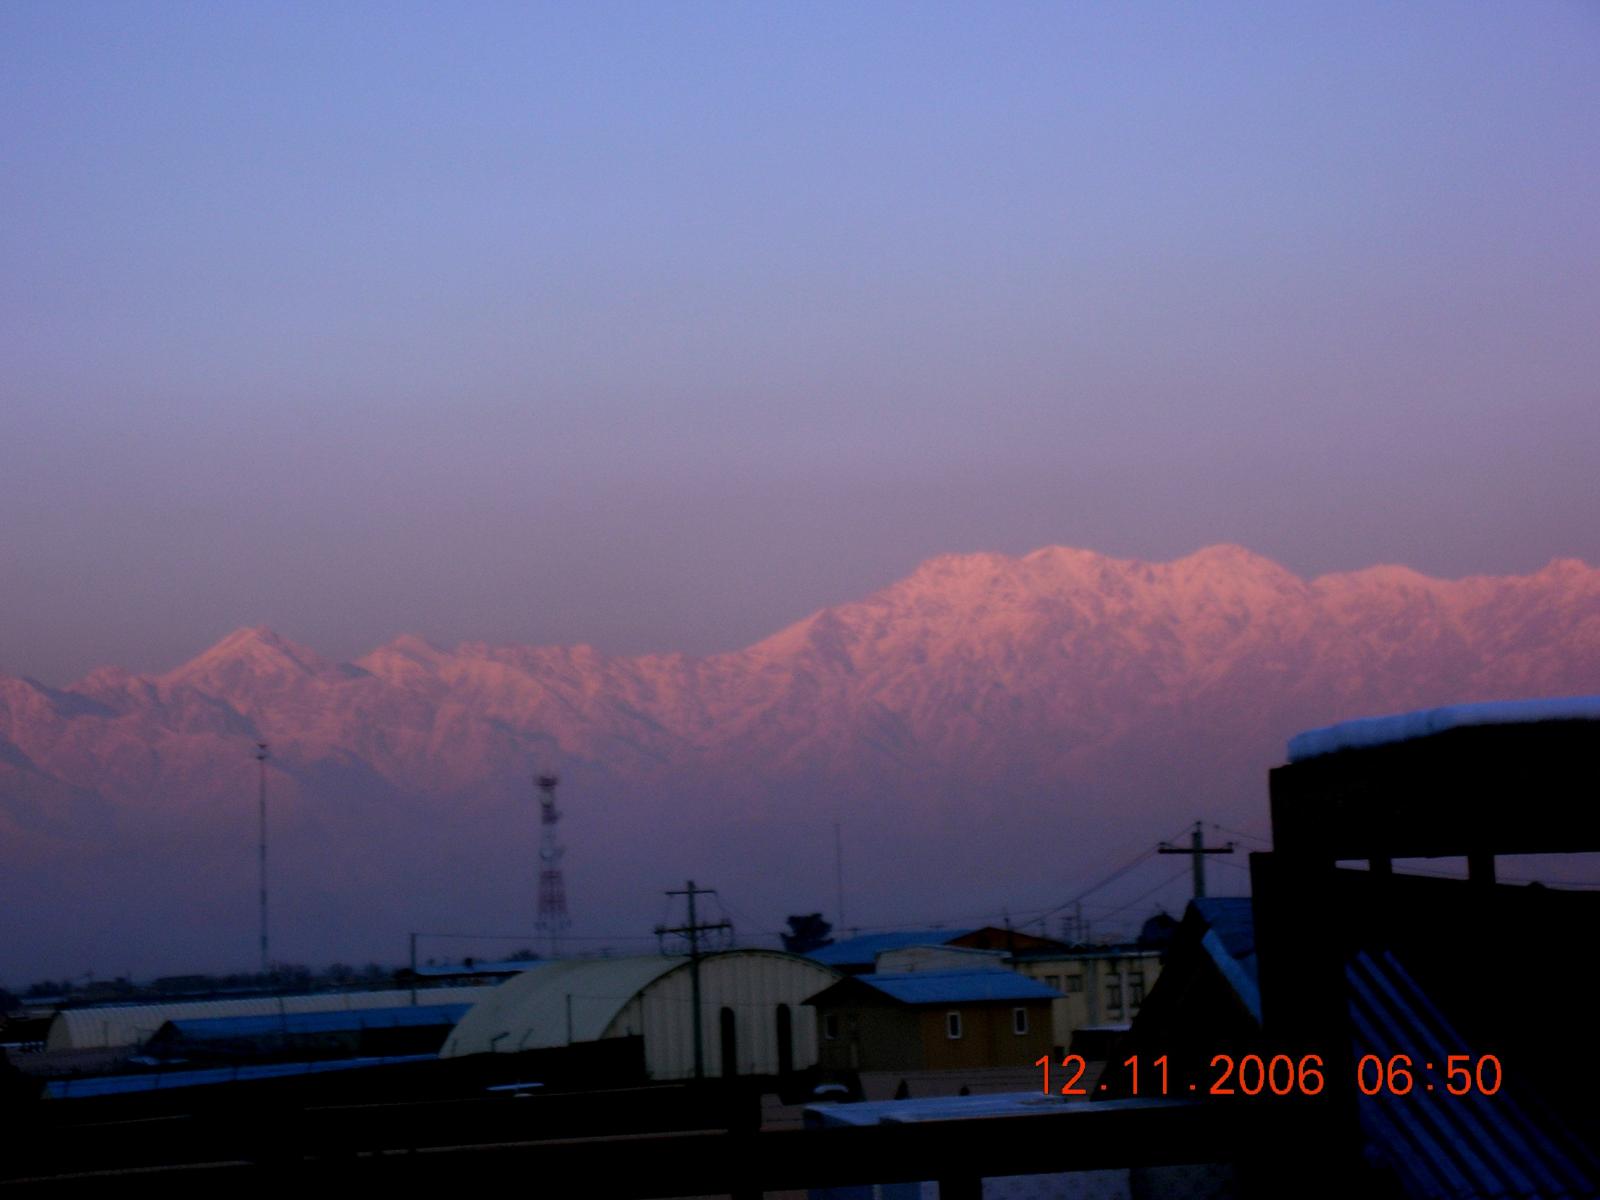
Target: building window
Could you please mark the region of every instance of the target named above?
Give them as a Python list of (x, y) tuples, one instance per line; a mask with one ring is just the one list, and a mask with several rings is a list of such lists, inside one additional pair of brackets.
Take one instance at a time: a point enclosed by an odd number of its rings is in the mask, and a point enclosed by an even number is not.
[(1122, 984), (1120, 978), (1113, 978), (1107, 982), (1107, 1003), (1110, 1014), (1114, 1016), (1120, 1016), (1122, 1012)]
[(1081, 993), (1083, 990), (1083, 979), (1081, 975), (1077, 974), (1070, 974), (1065, 977), (1065, 992), (1070, 994), (1073, 993)]
[(1015, 1007), (1013, 1011), (1013, 1034), (1022, 1035), (1028, 1034), (1028, 1015), (1025, 1007)]
[(1145, 994), (1144, 976), (1140, 971), (1130, 974), (1128, 989), (1130, 1009), (1137, 1010), (1143, 1002)]
[(1061, 988), (1061, 975), (1046, 975), (1045, 979), (1046, 985), (1060, 992)]
[(838, 1036), (838, 1015), (834, 1013), (826, 1013), (823, 1017), (823, 1032), (825, 1040), (836, 1040)]
[(947, 1038), (954, 1040), (962, 1038), (962, 1023), (960, 1011), (947, 1012), (946, 1018)]

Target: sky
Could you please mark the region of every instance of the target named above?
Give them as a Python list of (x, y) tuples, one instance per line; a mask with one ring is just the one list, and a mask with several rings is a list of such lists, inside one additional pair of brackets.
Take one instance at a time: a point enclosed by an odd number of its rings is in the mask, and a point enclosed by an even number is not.
[(937, 553), (1073, 545), (1130, 557), (1168, 559), (1221, 540), (1241, 543), (1307, 575), (1397, 560), (1438, 575), (1523, 572), (1565, 555), (1600, 563), (1600, 121), (1600, 8), (1590, 3), (1393, 4), (344, 4), (6, 3), (0, 17), (0, 671), (65, 684), (100, 663), (166, 670), (242, 624), (267, 624), (334, 657), (352, 657), (404, 631), (455, 641), (586, 642), (611, 652), (732, 650), (822, 606), (863, 596)]

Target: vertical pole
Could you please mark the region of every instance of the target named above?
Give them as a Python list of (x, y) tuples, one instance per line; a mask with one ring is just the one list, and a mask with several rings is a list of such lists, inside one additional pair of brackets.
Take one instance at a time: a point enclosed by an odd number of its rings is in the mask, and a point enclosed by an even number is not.
[(840, 822), (834, 821), (836, 892), (836, 906), (838, 927), (842, 936), (845, 926), (845, 917), (842, 868), (842, 838)]
[(409, 935), (409, 952), (411, 979), (411, 1006), (417, 1006), (417, 942), (418, 934), (413, 930)]
[(687, 883), (688, 920), (691, 961), (692, 1018), (694, 1065), (696, 1081), (704, 1079), (704, 1070), (699, 941), (699, 932), (697, 924), (695, 906), (696, 888), (690, 879)]
[(685, 935), (689, 940), (690, 953), (691, 1003), (692, 1007), (691, 1020), (693, 1040), (695, 1079), (704, 1079), (704, 1053), (702, 1019), (701, 957), (700, 934), (706, 931), (720, 929), (731, 930), (731, 926), (726, 920), (704, 926), (699, 925), (696, 903), (699, 894), (715, 895), (715, 889), (698, 889), (690, 879), (684, 891), (668, 891), (667, 896), (685, 895), (688, 900), (688, 926), (672, 927), (658, 926), (656, 930), (658, 936), (670, 933)]
[(268, 931), (267, 869), (267, 832), (266, 763), (268, 756), (268, 743), (259, 742), (256, 755), (259, 771), (258, 800), (259, 832), (258, 849), (259, 881), (259, 938), (260, 970), (263, 975), (268, 974), (270, 961)]
[(1205, 897), (1204, 847), (1203, 841), (1202, 822), (1196, 821), (1192, 837), (1193, 894), (1196, 899)]

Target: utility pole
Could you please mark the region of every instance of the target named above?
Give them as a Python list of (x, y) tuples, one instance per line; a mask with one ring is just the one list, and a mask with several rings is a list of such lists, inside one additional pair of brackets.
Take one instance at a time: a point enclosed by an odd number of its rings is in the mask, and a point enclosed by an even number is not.
[(417, 1006), (417, 971), (418, 967), (417, 952), (417, 944), (418, 932), (412, 931), (409, 935), (409, 946), (411, 1006)]
[(842, 838), (840, 822), (834, 821), (836, 895), (837, 917), (838, 928), (843, 932), (845, 921), (842, 857)]
[(270, 963), (268, 929), (267, 858), (267, 814), (266, 765), (268, 757), (268, 742), (258, 742), (255, 756), (258, 762), (259, 774), (258, 801), (259, 829), (258, 853), (259, 873), (259, 916), (260, 930), (259, 937), (260, 969), (263, 976), (269, 972)]
[(696, 896), (716, 895), (715, 889), (698, 889), (690, 879), (685, 890), (672, 890), (665, 893), (670, 897), (687, 896), (688, 924), (680, 927), (657, 926), (655, 931), (658, 937), (668, 933), (683, 935), (689, 940), (692, 1001), (692, 1024), (695, 1077), (699, 1081), (704, 1079), (704, 1065), (701, 1000), (700, 959), (700, 937), (702, 933), (722, 929), (731, 929), (731, 924), (725, 920), (715, 923), (697, 924)]
[(1231, 841), (1220, 847), (1208, 847), (1204, 845), (1201, 821), (1196, 821), (1191, 837), (1191, 843), (1189, 847), (1174, 846), (1164, 842), (1158, 848), (1158, 854), (1183, 854), (1192, 856), (1193, 882), (1193, 893), (1195, 900), (1206, 896), (1205, 886), (1204, 856), (1210, 854), (1233, 854), (1236, 845)]

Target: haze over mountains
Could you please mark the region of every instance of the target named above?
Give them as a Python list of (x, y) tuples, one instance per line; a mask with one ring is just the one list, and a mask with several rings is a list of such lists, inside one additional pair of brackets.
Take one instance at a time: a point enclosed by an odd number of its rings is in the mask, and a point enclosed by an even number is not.
[[(1354, 716), (1457, 701), (1600, 691), (1600, 569), (1562, 559), (1529, 576), (1437, 580), (1391, 565), (1307, 580), (1237, 546), (1215, 546), (1170, 563), (1144, 563), (1052, 546), (1017, 559), (999, 554), (944, 555), (864, 600), (823, 610), (745, 649), (696, 659), (675, 653), (613, 658), (588, 647), (459, 645), (453, 651), (401, 636), (352, 663), (333, 663), (266, 628), (241, 629), (168, 674), (140, 677), (108, 666), (63, 689), (0, 675), (1, 978), (250, 965), (254, 934), (255, 741), (271, 743), (275, 956), (292, 961), (399, 959), (407, 930), (514, 933), (532, 929), (537, 833), (528, 776), (539, 767), (560, 770), (573, 934), (623, 948), (664, 916), (660, 891), (689, 877), (718, 889), (743, 934), (778, 928), (785, 913), (834, 909), (832, 821), (844, 823), (847, 922), (953, 921), (1048, 906), (1196, 818), (1264, 832), (1265, 775), (1294, 731)], [(1223, 871), (1215, 890), (1242, 890), (1244, 875)], [(1147, 915), (1134, 903), (1113, 924)]]

